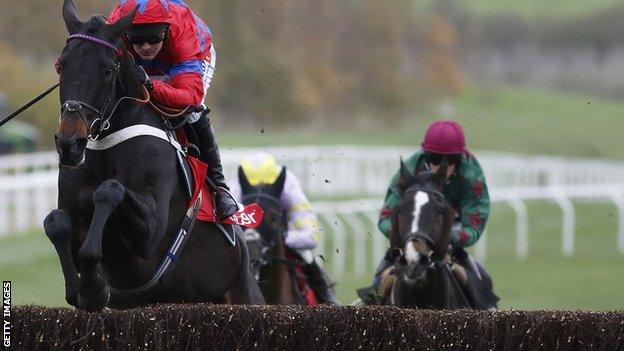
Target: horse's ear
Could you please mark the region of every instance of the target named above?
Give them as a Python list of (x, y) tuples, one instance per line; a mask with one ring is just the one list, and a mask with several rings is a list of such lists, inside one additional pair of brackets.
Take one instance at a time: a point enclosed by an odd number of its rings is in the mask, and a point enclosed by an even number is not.
[(130, 12), (126, 15), (114, 23), (110, 25), (108, 25), (108, 29), (109, 33), (114, 40), (118, 38), (131, 27), (136, 13), (139, 7), (138, 4), (134, 10)]
[(69, 34), (74, 34), (79, 32), (81, 27), (83, 23), (78, 19), (75, 6), (72, 0), (64, 0), (62, 11), (63, 18), (67, 29)]
[(238, 169), (238, 177), (239, 183), (241, 187), (241, 193), (244, 194), (248, 194), (253, 192), (254, 191), (254, 187), (250, 184), (241, 166), (239, 166)]
[(448, 170), (449, 165), (447, 157), (443, 157), (439, 167), (435, 175), (435, 183), (439, 191), (443, 189), (446, 182)]
[(413, 174), (409, 172), (406, 165), (401, 156), (400, 161), (400, 180), (405, 184), (409, 184), (411, 179), (413, 178)]
[(282, 194), (284, 188), (287, 172), (286, 167), (284, 166), (281, 171), (279, 175), (273, 185), (272, 184), (270, 190), (271, 194), (277, 198)]

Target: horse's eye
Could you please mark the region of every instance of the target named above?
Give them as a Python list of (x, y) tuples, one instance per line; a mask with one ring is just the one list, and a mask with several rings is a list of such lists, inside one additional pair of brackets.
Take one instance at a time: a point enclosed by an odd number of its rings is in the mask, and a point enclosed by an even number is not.
[(104, 73), (104, 77), (106, 78), (110, 78), (112, 76), (113, 70), (111, 69), (107, 69)]

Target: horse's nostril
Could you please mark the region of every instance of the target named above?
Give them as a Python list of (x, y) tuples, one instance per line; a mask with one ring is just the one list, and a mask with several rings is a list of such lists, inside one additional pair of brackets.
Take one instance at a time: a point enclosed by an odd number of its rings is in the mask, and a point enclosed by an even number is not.
[(80, 137), (82, 138), (77, 138), (74, 143), (76, 145), (82, 146), (86, 146), (87, 142), (87, 139), (84, 137)]

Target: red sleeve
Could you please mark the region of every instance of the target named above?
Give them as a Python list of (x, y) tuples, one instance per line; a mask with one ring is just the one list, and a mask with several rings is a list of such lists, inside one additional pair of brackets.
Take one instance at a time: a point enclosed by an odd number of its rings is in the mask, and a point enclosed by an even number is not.
[(152, 97), (157, 101), (171, 108), (185, 108), (191, 105), (200, 105), (203, 101), (203, 96), (204, 94), (202, 77), (196, 73), (188, 72), (190, 73), (181, 73), (172, 77), (168, 83), (156, 80), (152, 81), (154, 88), (151, 93)]
[(154, 87), (152, 94), (155, 100), (169, 107), (176, 108), (184, 108), (190, 105), (198, 105), (203, 103), (204, 95), (204, 87), (203, 76), (206, 63), (203, 61), (209, 59), (202, 54), (198, 40), (197, 27), (190, 11), (188, 16), (184, 17), (184, 24), (176, 28), (172, 28), (170, 41), (171, 40), (173, 47), (170, 48), (174, 62), (169, 72), (170, 80), (167, 82), (157, 81), (153, 81)]

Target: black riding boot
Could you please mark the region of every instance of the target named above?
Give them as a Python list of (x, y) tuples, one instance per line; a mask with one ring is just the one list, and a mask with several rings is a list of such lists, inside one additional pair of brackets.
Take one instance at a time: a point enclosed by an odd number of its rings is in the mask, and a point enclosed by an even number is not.
[(199, 120), (189, 125), (194, 129), (198, 141), (199, 147), (201, 152), (200, 159), (208, 165), (208, 169), (207, 180), (215, 192), (215, 204), (217, 215), (220, 220), (226, 219), (237, 211), (237, 203), (233, 198), (229, 192), (229, 188), (226, 183), (225, 178), (222, 172), (222, 166), (215, 134), (211, 124), (211, 120), (207, 116), (202, 116)]
[(379, 294), (379, 288), (381, 283), (382, 273), (394, 263), (389, 257), (389, 253), (387, 253), (382, 259), (379, 263), (376, 269), (372, 284), (370, 287), (362, 288), (357, 290), (358, 295), (366, 305), (379, 304), (382, 297)]
[(302, 269), (307, 278), (309, 286), (310, 286), (316, 295), (321, 301), (319, 302), (333, 305), (340, 305), (335, 294), (331, 288), (332, 284), (330, 283), (329, 279), (320, 267), (314, 261), (311, 263), (302, 265)]

